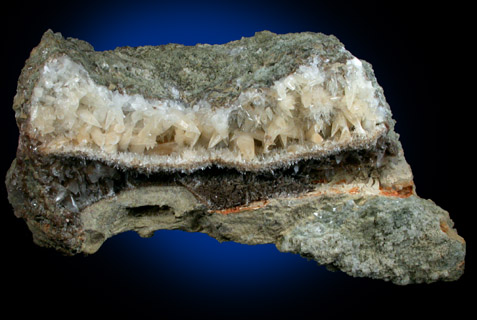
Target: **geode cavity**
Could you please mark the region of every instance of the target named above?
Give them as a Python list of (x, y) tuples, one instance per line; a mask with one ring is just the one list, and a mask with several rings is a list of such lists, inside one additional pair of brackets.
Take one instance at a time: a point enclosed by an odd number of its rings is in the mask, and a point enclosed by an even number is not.
[(267, 31), (223, 45), (199, 44), (193, 47), (172, 44), (154, 47), (118, 48), (113, 51), (96, 52), (87, 42), (65, 38), (48, 30), (22, 70), (13, 106), (20, 133), (17, 155), (7, 175), (9, 198), (17, 216), (26, 221), (37, 244), (54, 248), (68, 254), (95, 253), (106, 239), (123, 231), (134, 230), (144, 237), (159, 229), (175, 229), (204, 232), (221, 241), (235, 241), (248, 244), (275, 243), (279, 250), (294, 252), (328, 265), (332, 265), (352, 275), (385, 279), (400, 284), (458, 279), (464, 268), (465, 242), (456, 232), (447, 212), (416, 195), (411, 170), (404, 157), (388, 104), (369, 64), (351, 55), (335, 37), (312, 33), (276, 35)]

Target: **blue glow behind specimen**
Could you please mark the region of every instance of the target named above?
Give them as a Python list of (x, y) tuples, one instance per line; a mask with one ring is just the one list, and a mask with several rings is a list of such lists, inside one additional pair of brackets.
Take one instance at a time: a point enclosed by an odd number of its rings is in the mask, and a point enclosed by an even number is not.
[[(280, 282), (279, 286), (306, 286), (311, 279), (322, 279), (322, 275), (330, 276), (324, 267), (320, 267), (313, 261), (308, 261), (296, 255), (288, 253), (280, 253), (273, 244), (251, 246), (231, 242), (221, 243), (204, 234), (178, 231), (160, 230), (151, 239), (142, 239), (132, 232), (125, 233), (107, 241), (102, 251), (112, 260), (123, 259), (123, 268), (136, 270), (136, 276), (143, 274), (150, 281), (158, 281), (154, 285), (163, 285), (167, 283), (178, 290), (197, 292), (197, 300), (204, 298), (204, 290), (217, 298), (232, 286), (236, 291), (228, 295), (245, 296), (258, 298), (262, 292), (260, 288), (270, 294), (270, 288)], [(95, 10), (83, 9), (84, 18), (81, 23), (74, 20), (65, 22), (64, 30), (59, 30), (63, 35), (86, 40), (94, 46), (95, 50), (111, 50), (119, 46), (128, 46), (159, 45), (171, 43), (194, 45), (198, 43), (221, 44), (247, 37), (253, 36), (257, 31), (268, 30), (277, 33), (308, 31), (306, 23), (315, 23), (320, 20), (319, 13), (293, 12), (298, 9), (277, 10), (265, 3), (261, 4), (254, 1), (245, 1), (238, 3), (217, 2), (212, 6), (204, 6), (202, 2), (187, 1), (182, 2), (158, 3), (152, 2), (143, 5), (115, 2), (114, 5), (108, 2), (99, 4)], [(313, 19), (303, 19), (307, 15), (313, 16)]]
[[(328, 283), (323, 276), (341, 277), (341, 274), (330, 274), (325, 268), (294, 254), (279, 252), (273, 244), (263, 245), (245, 245), (232, 242), (226, 242), (220, 243), (207, 235), (199, 233), (189, 233), (177, 230), (160, 230), (151, 238), (143, 239), (133, 232), (128, 232), (117, 236), (107, 241), (102, 249), (115, 264), (127, 269), (137, 278), (142, 276), (152, 287), (165, 285), (179, 292), (186, 290), (190, 295), (197, 294), (197, 300), (205, 299), (210, 296), (225, 300), (245, 296), (250, 299), (260, 298), (261, 294), (266, 291), (269, 298), (274, 298), (270, 293), (270, 288), (288, 287), (293, 288), (302, 288), (309, 285), (311, 281), (325, 287)], [(224, 292), (228, 292), (226, 296), (222, 296)]]
[[(90, 12), (85, 10), (87, 24), (74, 22), (66, 26), (68, 31), (65, 35), (85, 40), (92, 44), (96, 50), (111, 50), (119, 46), (129, 46), (158, 45), (170, 43), (177, 43), (187, 45), (194, 45), (198, 43), (221, 44), (247, 37), (253, 36), (255, 32), (267, 30), (277, 33), (284, 33), (306, 31), (310, 23), (323, 20), (319, 12), (310, 13), (302, 12), (297, 12), (297, 9), (279, 10), (267, 3), (248, 1), (226, 3), (218, 1), (211, 6), (206, 6), (203, 2), (189, 1), (162, 3), (151, 2), (143, 5), (117, 2), (113, 5), (109, 2), (98, 4), (99, 8)], [(314, 18), (306, 19), (307, 14)]]

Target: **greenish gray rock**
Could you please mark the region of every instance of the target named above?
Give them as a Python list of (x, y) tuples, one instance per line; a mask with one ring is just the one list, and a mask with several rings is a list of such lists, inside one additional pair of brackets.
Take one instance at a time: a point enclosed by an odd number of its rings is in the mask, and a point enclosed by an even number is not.
[(206, 233), (220, 241), (234, 241), (246, 244), (274, 243), (280, 251), (296, 253), (354, 276), (377, 278), (399, 284), (457, 280), (464, 272), (465, 242), (456, 232), (448, 213), (429, 200), (420, 199), (416, 194), (411, 171), (394, 128), (391, 111), (368, 63), (353, 57), (335, 37), (311, 33), (277, 35), (267, 31), (223, 45), (201, 44), (191, 47), (174, 44), (154, 47), (122, 48), (97, 53), (86, 41), (65, 38), (48, 30), (22, 69), (13, 106), (20, 133), (17, 155), (6, 177), (8, 196), (17, 217), (24, 219), (38, 245), (50, 247), (69, 255), (81, 253), (94, 254), (108, 238), (131, 229), (148, 238), (158, 229), (175, 229)]

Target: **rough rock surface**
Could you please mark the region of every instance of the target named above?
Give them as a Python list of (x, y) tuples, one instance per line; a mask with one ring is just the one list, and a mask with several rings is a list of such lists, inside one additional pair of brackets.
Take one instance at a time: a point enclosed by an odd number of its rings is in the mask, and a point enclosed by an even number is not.
[(120, 48), (113, 51), (97, 52), (85, 42), (48, 31), (28, 59), (20, 77), (13, 107), (20, 132), (18, 151), (6, 178), (10, 201), (17, 217), (24, 219), (32, 232), (35, 243), (71, 254), (96, 252), (105, 240), (121, 232), (134, 229), (142, 236), (151, 236), (157, 229), (176, 229), (206, 233), (220, 241), (233, 241), (249, 244), (275, 243), (279, 250), (297, 253), (350, 274), (388, 280), (398, 284), (457, 280), (464, 271), (465, 241), (456, 233), (448, 213), (433, 203), (416, 196), (411, 170), (404, 157), (389, 107), (368, 63), (354, 58), (335, 37), (310, 33), (280, 35), (264, 32), (225, 45), (188, 47), (174, 44), (156, 47)]

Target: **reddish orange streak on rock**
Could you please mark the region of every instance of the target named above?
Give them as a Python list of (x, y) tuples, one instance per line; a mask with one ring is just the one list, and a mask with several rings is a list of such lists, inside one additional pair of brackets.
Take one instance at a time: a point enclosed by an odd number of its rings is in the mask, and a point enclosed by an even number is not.
[(232, 213), (237, 213), (245, 211), (254, 210), (258, 209), (267, 205), (269, 203), (268, 199), (263, 201), (258, 201), (254, 202), (249, 205), (245, 206), (238, 206), (236, 207), (213, 211), (211, 212), (219, 213), (225, 215)]
[(380, 187), (380, 193), (385, 196), (389, 196), (402, 198), (406, 198), (414, 194), (414, 190), (413, 185), (409, 185), (398, 189), (392, 187), (388, 188), (386, 188)]
[(355, 187), (351, 188), (348, 192), (351, 194), (355, 194), (359, 192), (359, 188), (358, 187)]
[[(380, 191), (381, 195), (385, 196), (389, 196), (402, 198), (406, 198), (414, 194), (414, 186), (412, 181), (410, 185), (404, 186), (380, 187)], [(268, 199), (263, 201), (257, 201), (245, 206), (238, 206), (230, 208), (219, 210), (210, 210), (209, 212), (217, 213), (225, 215), (233, 213), (239, 213), (245, 211), (255, 210), (265, 206), (269, 203)], [(326, 193), (327, 194), (336, 194), (346, 192), (350, 194), (356, 194), (360, 192), (360, 188), (356, 186), (348, 190), (344, 190), (336, 188), (331, 187), (325, 191), (314, 191), (303, 195), (298, 197), (298, 199), (309, 197), (314, 197), (321, 196)], [(346, 180), (340, 180), (334, 184), (342, 184), (346, 183)], [(316, 183), (322, 183), (322, 181), (316, 181)]]

